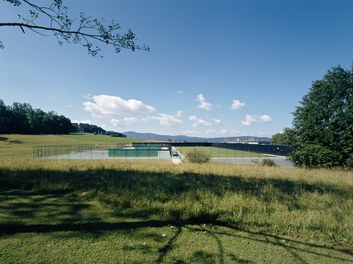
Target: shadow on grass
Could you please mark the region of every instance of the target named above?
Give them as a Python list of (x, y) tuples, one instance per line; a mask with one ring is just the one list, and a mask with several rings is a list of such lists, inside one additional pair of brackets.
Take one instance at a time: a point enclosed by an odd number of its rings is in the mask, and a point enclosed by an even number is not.
[[(168, 241), (159, 251), (158, 261), (155, 263), (163, 263), (169, 253), (173, 252), (177, 239), (181, 236), (184, 229), (206, 233), (210, 238), (214, 239), (217, 245), (217, 254), (211, 254), (201, 250), (194, 253), (191, 259), (187, 263), (225, 263), (226, 253), (220, 236), (230, 236), (250, 241), (283, 248), (296, 259), (301, 263), (308, 263), (297, 253), (303, 253), (343, 262), (351, 263), (353, 254), (352, 252), (336, 249), (329, 247), (300, 242), (286, 239), (286, 243), (281, 237), (264, 234), (231, 228), (227, 232), (214, 230), (215, 229), (205, 228), (205, 224), (200, 225), (200, 222), (195, 219), (179, 221), (150, 220), (144, 221), (110, 223), (106, 222), (82, 223), (44, 224), (35, 224), (31, 225), (17, 224), (0, 224), (0, 236), (5, 235), (21, 233), (47, 233), (60, 231), (65, 232), (71, 231), (78, 232), (86, 232), (95, 236), (103, 235), (105, 231), (132, 230), (143, 228), (161, 228), (170, 226), (174, 226), (176, 230), (174, 234)], [(251, 261), (238, 257), (234, 253), (227, 256), (239, 263), (252, 263)], [(215, 223), (214, 227), (226, 227), (219, 223)], [(186, 263), (182, 260), (175, 260), (174, 263)]]
[[(328, 193), (343, 198), (353, 198), (353, 188), (325, 183), (310, 183), (302, 181), (295, 181), (288, 179), (268, 178), (264, 179), (258, 178), (247, 178), (235, 175), (231, 177), (227, 176), (219, 176), (210, 174), (182, 173), (178, 174), (170, 173), (148, 172), (128, 170), (106, 169), (101, 169), (80, 171), (73, 169), (67, 171), (38, 169), (32, 170), (23, 170), (17, 169), (13, 170), (0, 168), (0, 186), (13, 188), (17, 188), (25, 186), (29, 189), (43, 189), (51, 192), (72, 191), (86, 191), (90, 190), (116, 192), (124, 191), (135, 192), (140, 196), (147, 195), (147, 197), (159, 192), (168, 195), (179, 194), (200, 189), (212, 192), (213, 194), (222, 195), (227, 191), (234, 192), (240, 192), (266, 200), (271, 200), (274, 198), (284, 201), (289, 198), (291, 200), (295, 199), (295, 194), (316, 192), (320, 194)], [(269, 186), (275, 191), (269, 194), (266, 190)]]
[[(143, 199), (151, 201), (167, 202), (177, 195), (200, 190), (205, 190), (215, 195), (221, 196), (226, 192), (240, 192), (267, 201), (277, 200), (290, 207), (298, 207), (302, 206), (296, 200), (296, 194), (313, 192), (321, 194), (329, 193), (340, 198), (352, 198), (353, 192), (352, 188), (320, 183), (311, 183), (281, 179), (266, 179), (235, 177), (224, 177), (212, 175), (203, 175), (192, 173), (173, 174), (169, 173), (156, 173), (136, 171), (102, 169), (79, 171), (72, 169), (67, 171), (53, 170), (22, 170), (0, 169), (0, 209), (3, 213), (0, 222), (0, 234), (35, 233), (47, 233), (61, 231), (86, 232), (98, 236), (103, 235), (105, 231), (126, 230), (145, 228), (159, 228), (172, 225), (176, 227), (175, 233), (159, 251), (158, 262), (163, 262), (174, 249), (175, 244), (185, 228), (194, 229), (195, 232), (206, 232), (209, 237), (214, 240), (217, 247), (218, 255), (212, 256), (202, 250), (195, 252), (190, 261), (196, 262), (213, 263), (215, 258), (221, 263), (225, 262), (225, 250), (220, 236), (234, 236), (249, 240), (281, 247), (301, 263), (306, 261), (296, 252), (304, 252), (344, 262), (352, 261), (353, 252), (351, 248), (346, 249), (336, 248), (291, 240), (291, 244), (282, 242), (282, 237), (246, 230), (239, 228), (236, 222), (230, 224), (218, 221), (219, 215), (201, 213), (194, 217), (182, 218), (177, 210), (171, 213), (173, 220), (148, 220), (157, 213), (146, 208), (134, 208), (129, 201), (125, 201), (121, 208), (117, 207), (118, 211), (111, 212), (109, 222), (101, 214), (96, 213), (92, 205), (79, 198), (76, 193), (92, 192), (99, 195), (99, 199), (109, 203), (109, 197), (114, 196), (119, 197), (111, 203), (116, 205), (123, 194), (130, 199)], [(201, 224), (210, 224), (226, 227), (246, 233), (244, 237), (240, 233), (222, 232), (200, 228)], [(252, 263), (233, 254), (231, 258), (240, 263)], [(339, 252), (342, 257), (333, 256), (328, 252)], [(174, 263), (184, 263), (182, 259), (177, 259)], [(128, 217), (129, 221), (116, 221)], [(269, 186), (275, 191), (266, 192)], [(321, 253), (321, 249), (329, 253)]]

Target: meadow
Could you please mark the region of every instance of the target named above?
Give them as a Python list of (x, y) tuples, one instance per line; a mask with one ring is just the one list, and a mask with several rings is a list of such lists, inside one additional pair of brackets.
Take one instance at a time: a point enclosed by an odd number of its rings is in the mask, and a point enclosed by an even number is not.
[(36, 160), (29, 158), (0, 158), (0, 263), (353, 263), (353, 171), (335, 170), (288, 169), (255, 165), (222, 164), (210, 163), (201, 165), (186, 163), (175, 165), (167, 161), (91, 160), (87, 161), (61, 160)]

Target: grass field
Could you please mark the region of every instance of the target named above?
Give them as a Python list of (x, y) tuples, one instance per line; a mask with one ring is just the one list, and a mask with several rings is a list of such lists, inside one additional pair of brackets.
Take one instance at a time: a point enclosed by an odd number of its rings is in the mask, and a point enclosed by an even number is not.
[(200, 150), (211, 158), (231, 158), (252, 157), (265, 157), (266, 155), (259, 153), (247, 151), (237, 150), (228, 149), (215, 147), (208, 147), (210, 146), (202, 147), (204, 146), (196, 147), (188, 147), (180, 146), (176, 148), (179, 151), (185, 156), (187, 152), (193, 149), (197, 149)]
[(137, 141), (140, 139), (134, 139), (113, 137), (101, 135), (87, 134), (54, 135), (6, 135), (2, 134), (0, 137), (0, 158), (10, 158), (14, 159), (19, 158), (21, 159), (26, 158), (33, 158), (33, 147), (36, 146), (59, 145), (68, 145), (91, 144), (109, 144), (130, 143), (133, 141)]
[[(223, 164), (208, 164), (198, 165), (186, 163), (174, 165), (166, 161), (152, 161), (154, 162), (117, 160), (104, 161), (44, 160), (0, 158), (0, 263), (353, 263), (353, 171), (288, 169), (249, 165)], [(22, 139), (22, 147), (33, 144)], [(44, 142), (47, 138), (38, 136), (38, 141)], [(15, 148), (8, 153), (15, 153), (19, 150)]]

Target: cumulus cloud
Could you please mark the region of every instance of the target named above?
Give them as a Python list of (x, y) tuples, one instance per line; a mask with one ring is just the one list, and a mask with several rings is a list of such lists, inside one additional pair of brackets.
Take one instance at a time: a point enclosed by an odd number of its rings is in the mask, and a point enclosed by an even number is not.
[(245, 103), (235, 99), (232, 101), (232, 106), (230, 107), (234, 110), (237, 110), (245, 106)]
[(145, 121), (154, 120), (159, 122), (162, 126), (171, 126), (179, 124), (183, 123), (182, 122), (182, 121), (174, 116), (166, 114), (159, 114), (155, 116), (150, 116), (142, 120)]
[(138, 118), (132, 117), (126, 117), (122, 120), (116, 119), (111, 119), (110, 122), (114, 127), (124, 127), (132, 124), (138, 122)]
[(192, 115), (194, 116), (189, 116), (189, 121), (192, 121), (193, 123), (193, 127), (205, 126), (209, 126), (213, 125), (211, 123), (207, 121), (197, 117), (198, 116)]
[(199, 103), (198, 108), (203, 109), (208, 111), (211, 110), (212, 106), (212, 104), (207, 102), (205, 98), (202, 94), (199, 94), (197, 97), (197, 102)]
[(244, 120), (240, 122), (244, 125), (247, 126), (253, 125), (251, 124), (256, 123), (267, 123), (272, 121), (272, 118), (268, 115), (263, 115), (259, 116), (255, 115), (251, 115), (247, 114)]
[(272, 120), (272, 118), (268, 115), (263, 115), (259, 117), (260, 120), (265, 123), (273, 121)]
[(255, 121), (256, 123), (257, 118), (256, 120), (256, 116), (250, 115), (248, 113), (243, 121), (241, 121), (241, 125), (242, 124), (246, 126), (249, 126), (253, 124)]
[(124, 114), (146, 113), (150, 113), (155, 111), (154, 107), (145, 104), (141, 101), (134, 99), (125, 100), (120, 97), (116, 96), (104, 95), (97, 95), (92, 98), (93, 102), (88, 101), (83, 103), (85, 110), (89, 112), (94, 116), (114, 116)]

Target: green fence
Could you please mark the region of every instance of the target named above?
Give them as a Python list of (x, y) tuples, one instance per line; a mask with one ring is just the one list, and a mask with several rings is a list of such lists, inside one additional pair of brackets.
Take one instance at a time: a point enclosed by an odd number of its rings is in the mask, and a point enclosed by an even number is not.
[(135, 148), (115, 149), (109, 149), (108, 152), (108, 156), (111, 157), (156, 157), (160, 156), (158, 154), (161, 149), (162, 148), (137, 147), (139, 148)]
[(93, 145), (69, 145), (47, 146), (37, 146), (33, 148), (33, 158), (60, 159), (103, 159), (126, 158), (170, 158), (170, 146), (163, 144), (153, 144), (145, 145), (147, 144), (113, 145), (106, 145), (97, 144)]

